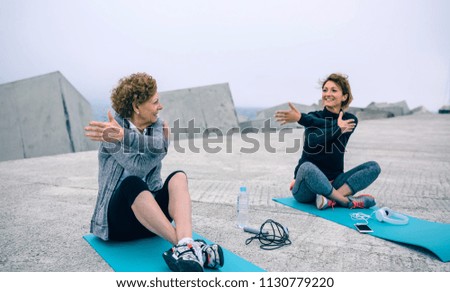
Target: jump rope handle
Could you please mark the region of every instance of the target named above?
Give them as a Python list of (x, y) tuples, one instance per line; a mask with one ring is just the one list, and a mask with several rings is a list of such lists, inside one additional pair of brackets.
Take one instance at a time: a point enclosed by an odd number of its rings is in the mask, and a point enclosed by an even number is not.
[[(258, 229), (246, 226), (242, 229), (246, 232), (254, 234), (260, 234), (260, 230)], [(263, 232), (263, 234), (268, 234), (268, 232)]]

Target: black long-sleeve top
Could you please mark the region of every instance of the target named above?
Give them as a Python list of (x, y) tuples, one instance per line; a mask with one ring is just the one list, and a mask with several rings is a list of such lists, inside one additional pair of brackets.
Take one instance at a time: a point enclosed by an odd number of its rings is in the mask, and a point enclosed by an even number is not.
[[(309, 114), (302, 113), (298, 123), (305, 127), (304, 138), (304, 143), (302, 155), (294, 171), (294, 179), (300, 165), (308, 161), (316, 165), (326, 176), (331, 181), (344, 171), (344, 157), (346, 146), (351, 135), (355, 129), (351, 132), (343, 133), (337, 124), (338, 114), (331, 112), (325, 108), (321, 111), (310, 112)], [(356, 126), (358, 122), (357, 117), (350, 113), (345, 112), (343, 116), (343, 120), (354, 119)]]

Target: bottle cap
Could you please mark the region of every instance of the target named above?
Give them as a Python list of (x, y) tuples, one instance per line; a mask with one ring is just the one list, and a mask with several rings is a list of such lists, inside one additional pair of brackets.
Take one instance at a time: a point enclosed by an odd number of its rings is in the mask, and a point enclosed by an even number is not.
[(246, 192), (246, 187), (245, 186), (241, 186), (240, 189), (241, 192)]

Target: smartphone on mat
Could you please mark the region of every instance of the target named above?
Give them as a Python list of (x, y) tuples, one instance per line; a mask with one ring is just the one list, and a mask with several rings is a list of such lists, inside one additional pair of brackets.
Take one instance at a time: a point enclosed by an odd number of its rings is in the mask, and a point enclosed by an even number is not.
[(361, 233), (369, 233), (374, 231), (365, 223), (357, 223), (355, 224), (354, 224), (357, 230)]

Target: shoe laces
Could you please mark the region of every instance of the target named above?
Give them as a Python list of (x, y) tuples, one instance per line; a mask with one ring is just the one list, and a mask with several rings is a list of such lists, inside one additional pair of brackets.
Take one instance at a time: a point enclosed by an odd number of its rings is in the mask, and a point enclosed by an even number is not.
[(173, 247), (173, 253), (176, 254), (177, 258), (183, 258), (183, 260), (191, 260), (200, 261), (196, 254), (192, 244), (188, 243), (188, 244), (180, 246)]
[(352, 202), (352, 207), (349, 209), (360, 208), (366, 208), (366, 204), (369, 208), (373, 203), (374, 199), (372, 195), (366, 194), (362, 194), (361, 196), (355, 197), (351, 200)]
[(328, 199), (328, 202), (327, 203), (329, 207), (331, 207), (334, 211), (334, 206), (336, 205), (336, 201)]
[(195, 241), (200, 245), (202, 252), (204, 263), (207, 267), (211, 268), (215, 268), (219, 266), (220, 266), (220, 256), (217, 251), (217, 249), (218, 249), (216, 244), (210, 245), (208, 244), (204, 241), (200, 239)]
[(362, 208), (360, 209), (364, 208), (364, 202), (362, 201), (352, 201), (352, 207), (349, 209), (360, 208)]
[(213, 247), (209, 245), (205, 245), (203, 249), (204, 253), (206, 256), (206, 263), (210, 268), (214, 268), (218, 267), (220, 262), (218, 260), (219, 256), (216, 251)]

